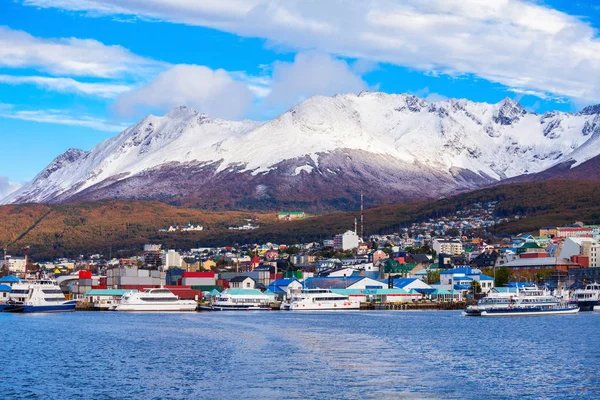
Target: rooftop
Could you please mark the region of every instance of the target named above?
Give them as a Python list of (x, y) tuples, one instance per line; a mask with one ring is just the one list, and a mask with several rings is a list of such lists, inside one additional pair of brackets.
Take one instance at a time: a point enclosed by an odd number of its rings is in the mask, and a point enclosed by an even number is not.
[(230, 279), (229, 282), (242, 282), (246, 280), (246, 279), (250, 279), (254, 280), (254, 279), (248, 276), (237, 276)]
[(123, 296), (125, 293), (130, 292), (138, 292), (138, 290), (124, 289), (93, 289), (85, 293), (86, 296)]
[(262, 295), (265, 294), (260, 291), (261, 290), (253, 289), (232, 289), (230, 288), (225, 290), (222, 294), (237, 295), (243, 296), (246, 295)]
[(15, 283), (20, 281), (21, 279), (14, 276), (6, 276), (1, 278), (0, 279), (0, 283)]
[(515, 260), (503, 265), (508, 268), (523, 267), (548, 266), (563, 266), (580, 265), (570, 261), (566, 259), (561, 259), (553, 257), (541, 257), (539, 258), (523, 258)]

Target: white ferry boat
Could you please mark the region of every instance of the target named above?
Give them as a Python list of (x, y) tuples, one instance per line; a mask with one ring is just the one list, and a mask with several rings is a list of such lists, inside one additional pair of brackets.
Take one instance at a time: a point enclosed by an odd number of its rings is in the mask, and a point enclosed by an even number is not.
[(62, 291), (55, 280), (43, 279), (42, 280), (26, 281), (22, 281), (13, 285), (9, 295), (9, 299), (3, 310), (5, 312), (21, 312), (26, 313), (49, 312), (56, 312), (75, 311), (76, 300), (67, 301)]
[(600, 284), (594, 282), (594, 283), (586, 285), (583, 289), (579, 289), (574, 292), (574, 297), (581, 311), (596, 311), (600, 310)]
[(297, 294), (293, 296), (288, 304), (284, 305), (283, 309), (290, 310), (356, 310), (360, 309), (360, 302), (357, 300), (352, 300), (346, 295), (334, 293), (327, 289), (303, 289)]
[(112, 308), (115, 311), (136, 311), (159, 312), (175, 311), (178, 312), (188, 312), (195, 311), (198, 305), (196, 301), (192, 300), (182, 300), (168, 289), (164, 288), (151, 288), (141, 292), (129, 292), (123, 295), (120, 302)]
[(544, 290), (539, 289), (535, 286), (528, 286), (517, 290), (516, 294), (512, 295), (493, 293), (480, 300), (477, 305), (467, 307), (462, 315), (469, 316), (531, 316), (561, 314), (575, 314), (579, 312), (579, 307), (570, 305), (561, 301), (560, 299), (550, 294)]
[(207, 311), (217, 311), (254, 310), (270, 310), (271, 303), (274, 302), (274, 296), (262, 293), (260, 290), (254, 289), (227, 289), (218, 297), (214, 303), (208, 306), (201, 306), (200, 309)]

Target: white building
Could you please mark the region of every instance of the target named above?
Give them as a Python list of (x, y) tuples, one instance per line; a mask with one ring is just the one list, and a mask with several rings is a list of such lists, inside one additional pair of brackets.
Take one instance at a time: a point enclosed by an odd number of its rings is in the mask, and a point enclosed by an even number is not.
[(590, 246), (589, 263), (589, 267), (592, 268), (596, 268), (600, 267), (600, 243), (596, 243)]
[[(8, 267), (10, 273), (19, 274), (25, 273), (26, 265), (26, 259), (21, 257), (15, 257), (7, 256), (6, 260), (6, 264)], [(1, 262), (3, 267), (5, 267), (3, 259)]]
[(181, 256), (177, 251), (173, 250), (168, 250), (167, 252), (163, 253), (162, 258), (162, 264), (165, 269), (167, 269), (171, 267), (181, 267), (182, 265), (182, 260)]
[(450, 291), (454, 289), (463, 292), (467, 292), (471, 290), (473, 281), (479, 282), (482, 293), (487, 293), (494, 288), (494, 282), (493, 278), (483, 274), (478, 269), (468, 268), (458, 268), (447, 270), (440, 272), (440, 281), (439, 285), (435, 285)]
[(573, 237), (568, 237), (563, 244), (559, 257), (560, 258), (570, 259), (572, 256), (577, 255), (591, 257), (591, 251), (592, 247), (599, 245), (598, 241), (591, 238)]
[(254, 289), (256, 283), (254, 279), (248, 276), (237, 276), (229, 280), (229, 287), (233, 289)]
[(463, 249), (461, 241), (455, 240), (439, 239), (435, 239), (432, 244), (432, 248), (438, 254), (442, 253), (446, 254), (455, 255), (459, 255), (463, 253)]
[(334, 249), (340, 249), (344, 251), (353, 249), (358, 248), (359, 244), (359, 238), (356, 232), (348, 230), (343, 234), (339, 234), (334, 237)]

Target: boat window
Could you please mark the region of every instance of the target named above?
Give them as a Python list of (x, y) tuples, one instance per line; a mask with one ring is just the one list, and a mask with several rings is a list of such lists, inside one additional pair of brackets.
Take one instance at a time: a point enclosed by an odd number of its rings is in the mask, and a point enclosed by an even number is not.
[(150, 302), (170, 302), (177, 301), (178, 299), (174, 297), (151, 297), (153, 298), (147, 297), (141, 297), (140, 300)]
[(45, 294), (61, 294), (63, 293), (62, 290), (58, 289), (44, 289), (41, 291)]

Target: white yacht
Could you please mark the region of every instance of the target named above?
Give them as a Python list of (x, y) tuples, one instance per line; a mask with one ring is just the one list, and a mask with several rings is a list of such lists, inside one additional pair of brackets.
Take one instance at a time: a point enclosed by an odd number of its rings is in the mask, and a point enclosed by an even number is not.
[(9, 295), (9, 299), (3, 310), (5, 312), (22, 312), (26, 313), (45, 312), (54, 312), (75, 311), (76, 300), (67, 301), (62, 291), (56, 281), (48, 279), (42, 279), (31, 281), (22, 281), (13, 285)]
[(356, 310), (360, 309), (360, 302), (357, 300), (352, 300), (346, 295), (334, 293), (328, 289), (304, 289), (291, 298), (288, 304), (284, 305), (283, 309), (292, 310)]
[(546, 315), (559, 314), (574, 314), (579, 312), (579, 307), (570, 305), (546, 291), (538, 288), (535, 285), (517, 288), (516, 294), (506, 294), (492, 293), (480, 300), (476, 305), (467, 307), (463, 314), (466, 316), (520, 316)]
[(201, 310), (212, 311), (223, 311), (246, 310), (270, 310), (271, 305), (274, 301), (274, 296), (266, 294), (256, 289), (227, 289), (218, 297), (214, 303), (208, 306), (201, 306)]
[(182, 300), (168, 289), (164, 288), (149, 288), (142, 292), (129, 292), (123, 295), (119, 303), (111, 309), (118, 311), (151, 311), (155, 312), (176, 311), (180, 312), (187, 311), (195, 311), (198, 305), (196, 301), (192, 300)]
[(595, 311), (600, 310), (600, 284), (595, 282), (587, 285), (582, 289), (575, 290), (574, 297), (581, 311)]

